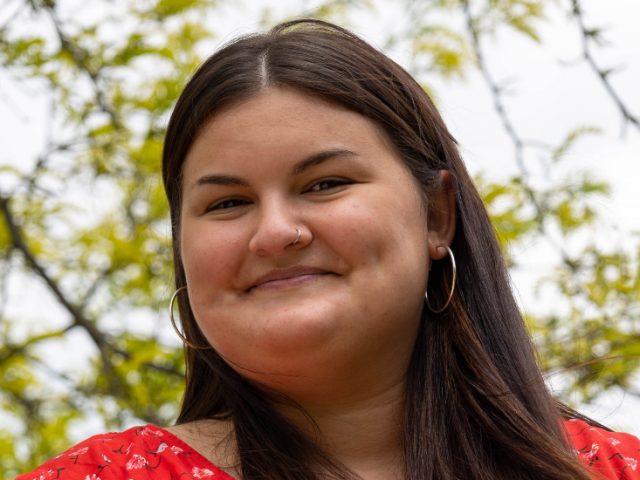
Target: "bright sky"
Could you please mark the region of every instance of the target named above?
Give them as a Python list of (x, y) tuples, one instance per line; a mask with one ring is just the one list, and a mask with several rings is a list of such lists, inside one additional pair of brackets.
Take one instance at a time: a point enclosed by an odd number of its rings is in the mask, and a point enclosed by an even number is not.
[[(638, 212), (638, 182), (640, 178), (640, 133), (630, 125), (623, 135), (621, 116), (598, 79), (580, 59), (579, 35), (575, 26), (559, 10), (551, 11), (551, 21), (541, 28), (542, 47), (512, 33), (498, 32), (493, 39), (487, 39), (484, 46), (493, 75), (500, 81), (508, 81), (513, 94), (505, 102), (522, 137), (558, 142), (570, 130), (578, 126), (599, 126), (603, 133), (581, 141), (554, 175), (569, 175), (583, 169), (592, 170), (596, 178), (605, 178), (613, 187), (612, 199), (603, 200), (600, 205), (607, 222), (599, 233), (600, 241), (614, 246), (629, 245), (629, 231), (640, 231), (640, 216)], [(464, 158), (472, 172), (482, 171), (492, 178), (499, 179), (514, 171), (513, 149), (492, 106), (488, 90), (477, 72), (471, 72), (465, 81), (432, 81), (442, 113), (460, 143)], [(595, 50), (597, 60), (604, 68), (621, 67), (619, 72), (611, 77), (611, 82), (631, 111), (640, 117), (640, 30), (636, 27), (640, 14), (640, 3), (635, 0), (583, 0), (588, 25), (605, 27), (610, 45)], [(0, 131), (4, 132), (0, 154), (0, 164), (33, 161), (42, 147), (44, 118), (48, 110), (47, 99), (32, 87), (13, 83), (0, 72)], [(515, 253), (522, 267), (514, 273), (514, 282), (523, 308), (532, 310), (541, 306), (533, 291), (533, 280), (551, 269), (554, 257), (547, 245), (532, 244)], [(584, 412), (608, 424), (640, 433), (640, 400), (627, 397), (621, 392), (613, 392), (596, 405), (585, 407)], [(349, 26), (380, 47), (381, 32), (395, 31), (402, 26), (402, 2), (380, 2), (380, 14), (360, 16)], [(227, 16), (225, 21), (217, 20), (215, 28), (220, 33), (217, 44), (238, 34), (259, 29), (259, 9), (255, 6), (266, 2), (245, 2), (245, 8), (221, 10)], [(401, 63), (406, 62), (407, 54), (401, 45), (389, 53)], [(294, 12), (288, 6), (299, 2), (270, 2), (282, 12)], [(529, 168), (536, 172), (536, 156), (527, 158)]]

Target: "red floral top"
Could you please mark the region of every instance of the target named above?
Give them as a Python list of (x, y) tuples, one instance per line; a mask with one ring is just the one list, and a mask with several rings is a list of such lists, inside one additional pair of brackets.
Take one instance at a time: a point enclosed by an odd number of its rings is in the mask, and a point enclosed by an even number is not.
[(83, 441), (61, 454), (51, 459), (32, 472), (18, 476), (16, 480), (146, 480), (152, 479), (169, 480), (234, 480), (231, 476), (225, 473), (188, 445), (169, 432), (153, 425), (147, 425), (128, 429), (120, 433), (110, 433), (93, 436)]
[[(32, 472), (18, 476), (16, 480), (144, 480), (152, 479), (181, 480), (201, 479), (210, 480), (234, 480), (188, 445), (169, 432), (153, 425), (132, 428), (120, 433), (110, 433), (93, 436), (50, 460)], [(590, 426), (579, 420), (565, 421), (565, 428), (580, 460), (592, 469), (595, 479), (640, 480), (640, 439), (628, 434), (611, 432)]]
[(578, 458), (594, 472), (594, 479), (640, 480), (640, 440), (632, 435), (624, 433), (611, 432), (591, 426), (580, 420), (568, 420), (564, 425)]

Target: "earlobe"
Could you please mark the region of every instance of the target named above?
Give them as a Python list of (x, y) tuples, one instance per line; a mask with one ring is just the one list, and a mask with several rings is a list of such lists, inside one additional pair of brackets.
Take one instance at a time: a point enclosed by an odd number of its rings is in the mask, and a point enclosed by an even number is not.
[(447, 255), (447, 251), (446, 247), (452, 243), (455, 233), (456, 222), (455, 219), (456, 205), (455, 192), (452, 175), (446, 170), (440, 170), (441, 186), (440, 190), (430, 196), (429, 201), (428, 224), (428, 245), (430, 258), (434, 260), (439, 260)]
[(445, 257), (446, 257), (447, 253), (447, 247), (442, 243), (436, 244), (430, 241), (429, 244), (429, 255), (432, 260), (440, 260)]

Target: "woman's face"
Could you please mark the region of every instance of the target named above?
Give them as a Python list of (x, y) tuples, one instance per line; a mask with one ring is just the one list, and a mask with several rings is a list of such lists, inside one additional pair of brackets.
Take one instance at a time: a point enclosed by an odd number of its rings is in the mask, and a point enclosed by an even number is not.
[(369, 119), (332, 103), (289, 89), (269, 88), (257, 96), (217, 113), (204, 127), (188, 152), (184, 166), (180, 242), (190, 304), (200, 327), (212, 346), (243, 376), (295, 394), (349, 378), (353, 388), (362, 388), (383, 377), (392, 382), (404, 377), (419, 323), (428, 270), (426, 213), (416, 181), (380, 129)]

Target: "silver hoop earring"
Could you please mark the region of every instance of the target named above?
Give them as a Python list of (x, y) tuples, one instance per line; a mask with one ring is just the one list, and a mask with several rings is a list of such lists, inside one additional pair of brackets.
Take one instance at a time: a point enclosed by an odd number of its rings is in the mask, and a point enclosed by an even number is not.
[(186, 347), (191, 348), (197, 350), (203, 350), (210, 349), (210, 346), (200, 346), (190, 343), (184, 335), (179, 329), (177, 325), (173, 314), (174, 304), (176, 299), (178, 295), (181, 291), (186, 290), (186, 286), (182, 286), (177, 289), (173, 294), (170, 300), (169, 305), (169, 316), (171, 324), (174, 330), (181, 341)]
[(445, 303), (441, 308), (437, 309), (432, 308), (429, 303), (427, 290), (425, 292), (425, 301), (427, 306), (432, 313), (440, 313), (444, 311), (449, 305), (452, 299), (455, 289), (457, 274), (457, 268), (454, 255), (452, 251), (446, 244), (444, 247), (447, 249), (448, 254), (451, 261), (452, 271), (452, 276), (451, 285), (448, 297)]
[(293, 246), (295, 245), (300, 241), (302, 233), (300, 228), (296, 227), (296, 238), (288, 245)]

